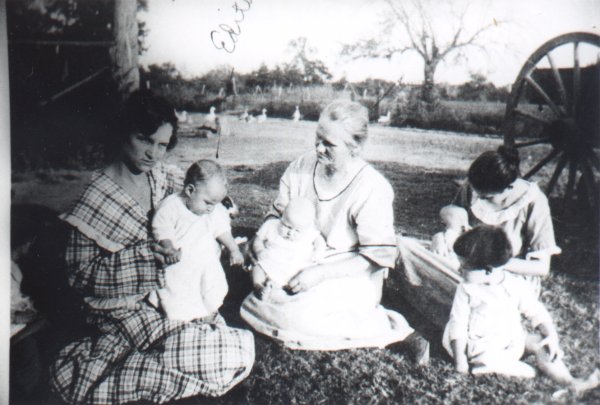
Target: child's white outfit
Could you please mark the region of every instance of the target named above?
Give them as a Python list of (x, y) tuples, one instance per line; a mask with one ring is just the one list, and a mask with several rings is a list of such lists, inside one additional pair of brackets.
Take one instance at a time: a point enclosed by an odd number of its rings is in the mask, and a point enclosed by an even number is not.
[(505, 271), (503, 280), (495, 284), (480, 284), (461, 282), (458, 287), (455, 295), (449, 320), (444, 330), (443, 341), (444, 348), (453, 356), (450, 341), (462, 339), (467, 341), (467, 347), (466, 352), (469, 364), (491, 366), (519, 361), (525, 350), (526, 333), (521, 322), (521, 314), (528, 318), (534, 327), (551, 317), (542, 303), (538, 301), (525, 281), (509, 272)]
[(152, 224), (153, 235), (156, 240), (170, 239), (176, 249), (181, 249), (181, 260), (165, 268), (165, 288), (158, 291), (162, 307), (169, 319), (188, 321), (213, 314), (222, 304), (224, 298), (228, 291), (228, 284), (220, 261), (221, 249), (216, 237), (230, 230), (230, 219), (226, 208), (221, 204), (217, 204), (212, 212), (202, 215), (197, 215), (190, 211), (178, 194), (173, 194), (163, 200), (155, 213)]
[(454, 267), (458, 268), (461, 265), (456, 254), (453, 249), (454, 244), (457, 239), (461, 234), (461, 233), (454, 229), (446, 229), (445, 231), (436, 233), (432, 238), (431, 250), (435, 253), (446, 258), (451, 262)]
[(286, 239), (277, 231), (281, 220), (272, 220), (264, 223), (258, 231), (256, 237), (264, 242), (265, 248), (260, 254), (258, 263), (275, 286), (280, 287), (287, 285), (288, 281), (302, 269), (318, 261), (323, 255), (326, 245), (325, 241), (317, 229), (312, 229), (303, 231), (293, 240)]

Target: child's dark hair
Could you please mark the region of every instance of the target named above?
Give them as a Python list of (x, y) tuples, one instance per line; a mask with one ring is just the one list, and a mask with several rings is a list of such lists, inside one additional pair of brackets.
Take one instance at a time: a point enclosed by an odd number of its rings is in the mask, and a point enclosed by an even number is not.
[(492, 269), (506, 264), (512, 256), (512, 247), (507, 235), (502, 228), (486, 225), (480, 225), (460, 235), (454, 244), (453, 248), (456, 254), (464, 259), (466, 264), (465, 269), (485, 269), (488, 274)]
[(509, 147), (502, 146), (496, 151), (488, 151), (481, 154), (471, 165), (468, 171), (468, 179), (470, 184), (476, 191), (486, 193), (498, 193), (504, 190), (520, 176), (520, 171), (519, 169), (520, 161), (517, 149)]
[(220, 177), (224, 181), (226, 181), (226, 177), (222, 168), (219, 164), (211, 160), (207, 159), (203, 159), (196, 162), (191, 165), (188, 169), (185, 176), (184, 182), (184, 186), (189, 184), (196, 185), (200, 183), (204, 182), (214, 177)]
[(174, 107), (164, 98), (148, 90), (135, 90), (128, 98), (122, 108), (116, 120), (115, 137), (115, 146), (119, 146), (127, 137), (135, 133), (140, 133), (147, 136), (154, 134), (161, 125), (168, 124), (172, 125), (172, 133), (167, 146), (167, 150), (173, 149), (177, 142), (177, 137), (178, 121), (176, 116)]

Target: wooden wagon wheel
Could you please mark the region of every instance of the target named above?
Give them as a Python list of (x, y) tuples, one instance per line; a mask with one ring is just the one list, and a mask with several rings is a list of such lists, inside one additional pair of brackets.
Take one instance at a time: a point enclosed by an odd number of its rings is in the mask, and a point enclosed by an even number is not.
[(598, 194), (597, 177), (600, 172), (600, 159), (598, 153), (600, 146), (600, 111), (598, 102), (600, 90), (600, 36), (590, 33), (576, 32), (559, 36), (545, 43), (529, 57), (513, 85), (504, 118), (504, 145), (520, 148), (524, 178), (535, 176), (547, 179), (545, 190), (547, 194), (564, 192), (565, 202), (572, 200), (576, 196), (590, 206), (595, 212), (598, 207)]

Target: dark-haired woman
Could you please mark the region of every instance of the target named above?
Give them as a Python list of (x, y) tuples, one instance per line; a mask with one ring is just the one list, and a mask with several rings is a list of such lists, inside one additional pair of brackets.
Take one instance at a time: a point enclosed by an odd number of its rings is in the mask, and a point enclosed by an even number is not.
[[(556, 245), (551, 216), (547, 198), (536, 184), (525, 180), (519, 177), (519, 159), (516, 151), (502, 147), (495, 151), (488, 151), (481, 154), (471, 165), (468, 172), (468, 181), (460, 190), (454, 203), (468, 210), (470, 226), (484, 224), (501, 227), (510, 239), (513, 256), (504, 268), (517, 275), (536, 297), (540, 295), (541, 278), (549, 273), (551, 256), (560, 253), (560, 248)], [(416, 304), (428, 306), (432, 321), (440, 327), (445, 324), (456, 288), (461, 279), (456, 264), (441, 256), (436, 255), (428, 249), (426, 242), (407, 237), (400, 237), (398, 243), (400, 254), (397, 264), (398, 270), (402, 271), (411, 287), (405, 291)]]
[(471, 225), (483, 224), (499, 226), (506, 232), (512, 245), (513, 257), (506, 265), (505, 269), (522, 276), (539, 296), (541, 278), (549, 273), (551, 256), (560, 253), (560, 248), (556, 245), (551, 215), (547, 198), (537, 185), (519, 177), (519, 157), (516, 150), (501, 147), (496, 151), (488, 151), (481, 154), (471, 165), (468, 172), (468, 185), (462, 188), (454, 203), (468, 209)]
[(177, 119), (172, 106), (163, 99), (146, 91), (133, 92), (124, 108), (115, 137), (114, 160), (97, 173), (80, 198), (62, 218), (73, 227), (66, 250), (69, 282), (84, 298), (88, 322), (97, 328), (98, 334), (70, 344), (61, 351), (51, 370), (51, 388), (67, 403), (119, 404), (143, 400), (160, 403), (199, 394), (217, 397), (248, 376), (254, 360), (254, 342), (251, 332), (228, 327), (220, 316), (185, 323), (168, 319), (144, 300), (148, 293), (164, 286), (164, 250), (150, 238), (149, 223), (154, 209), (161, 200), (181, 187), (181, 172), (162, 163), (163, 156), (176, 144)]

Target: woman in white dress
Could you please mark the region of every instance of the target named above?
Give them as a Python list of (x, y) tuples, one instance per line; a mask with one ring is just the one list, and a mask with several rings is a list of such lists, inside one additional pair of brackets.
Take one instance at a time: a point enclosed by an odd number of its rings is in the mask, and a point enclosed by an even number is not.
[(383, 282), (390, 268), (394, 267), (397, 251), (392, 204), (394, 193), (388, 181), (360, 156), (367, 137), (368, 115), (366, 108), (357, 103), (346, 101), (336, 101), (327, 106), (321, 114), (318, 124), (314, 151), (306, 154), (291, 163), (281, 178), (279, 193), (272, 210), (272, 217), (279, 217), (291, 198), (304, 197), (315, 205), (317, 227), (327, 242), (329, 252), (322, 263), (307, 267), (294, 276), (284, 288), (287, 294), (276, 294), (262, 299), (251, 293), (241, 307), (241, 316), (257, 331), (283, 341), (288, 347), (309, 350), (333, 350), (357, 347), (382, 347), (402, 340), (418, 364), (428, 362), (429, 344), (410, 327), (402, 315), (380, 305)]

